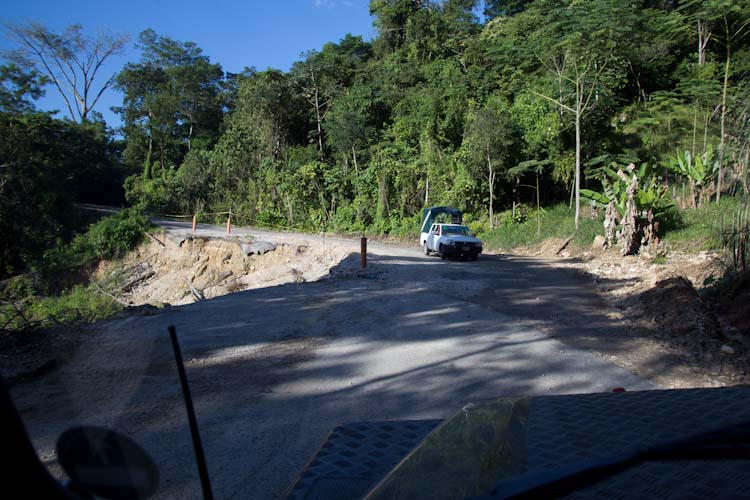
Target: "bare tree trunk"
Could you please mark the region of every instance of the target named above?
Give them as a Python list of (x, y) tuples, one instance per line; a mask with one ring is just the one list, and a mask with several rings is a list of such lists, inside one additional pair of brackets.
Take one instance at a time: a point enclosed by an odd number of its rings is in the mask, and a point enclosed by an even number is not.
[(427, 176), (425, 182), (425, 194), (424, 205), (426, 206), (428, 205), (429, 195), (429, 176)]
[(537, 172), (536, 179), (536, 187), (537, 221), (537, 236), (541, 235), (540, 212), (540, 194), (539, 179), (539, 175)]
[(711, 34), (705, 24), (702, 24), (701, 20), (698, 20), (698, 64), (701, 65), (705, 63), (706, 48), (710, 38)]
[(144, 179), (148, 180), (152, 177), (151, 166), (151, 161), (153, 142), (152, 137), (153, 136), (149, 135), (148, 148), (144, 168)]
[(495, 173), (491, 161), (489, 150), (487, 152), (488, 173), (489, 195), (489, 209), (490, 229), (494, 228), (494, 212), (493, 208), (494, 200), (494, 187)]
[(317, 129), (318, 141), (320, 157), (323, 158), (322, 134), (321, 121), (322, 121), (320, 111), (319, 96), (317, 86), (315, 88), (315, 107), (316, 113)]
[(748, 168), (750, 161), (750, 144), (746, 143), (745, 148), (745, 154), (742, 171), (742, 182), (744, 195), (747, 196), (750, 192), (748, 185)]
[(691, 178), (689, 182), (691, 194), (691, 206), (692, 208), (696, 208), (701, 205), (700, 204), (700, 200), (697, 200), (698, 196), (697, 192), (696, 191), (696, 186), (695, 181)]
[(352, 146), (352, 151), (353, 161), (355, 169), (355, 172), (358, 172), (358, 165), (357, 160), (356, 151), (354, 146)]
[(719, 167), (717, 181), (717, 186), (716, 201), (719, 202), (721, 198), (723, 170), (723, 165), (725, 154), (725, 137), (726, 115), (726, 106), (730, 60), (730, 46), (727, 42), (726, 51), (726, 59), (724, 77), (724, 81), (722, 97), (721, 125), (721, 132), (719, 152)]
[(603, 247), (606, 249), (615, 245), (615, 236), (617, 224), (617, 212), (615, 208), (614, 202), (610, 202), (607, 207), (604, 222), (604, 242)]
[(294, 223), (294, 217), (293, 206), (290, 195), (287, 193), (285, 193), (286, 203), (287, 201), (288, 213), (289, 214), (288, 219), (289, 224), (291, 227)]
[(704, 132), (702, 152), (704, 153), (706, 152), (707, 144), (708, 129), (710, 121), (711, 121), (711, 112), (707, 110), (706, 115), (704, 122)]
[(577, 230), (579, 226), (580, 210), (580, 187), (581, 165), (581, 104), (582, 94), (581, 83), (577, 83), (576, 90), (576, 109), (575, 118), (576, 140), (576, 156), (575, 179), (575, 229)]
[(569, 209), (572, 209), (574, 201), (575, 191), (574, 185), (575, 181), (573, 181), (572, 183), (571, 181), (570, 192), (569, 205)]
[(691, 153), (693, 158), (695, 158), (696, 137), (697, 129), (697, 114), (698, 110), (696, 106), (694, 109), (693, 136), (692, 134), (692, 148)]
[(381, 220), (387, 217), (389, 213), (387, 183), (387, 174), (383, 174), (379, 179), (378, 200), (378, 206), (376, 212), (376, 219)]

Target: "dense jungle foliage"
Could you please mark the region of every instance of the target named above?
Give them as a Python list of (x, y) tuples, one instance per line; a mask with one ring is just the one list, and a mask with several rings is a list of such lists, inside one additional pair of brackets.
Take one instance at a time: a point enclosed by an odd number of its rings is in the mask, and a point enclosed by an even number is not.
[(214, 213), (231, 211), (235, 222), (316, 230), (404, 235), (416, 233), (420, 209), (434, 204), (463, 208), (477, 231), (520, 223), (553, 205), (569, 204), (571, 220), (592, 216), (585, 207), (620, 203), (617, 171), (647, 176), (639, 181), (638, 206), (667, 219), (674, 210), (714, 203), (724, 196), (747, 195), (750, 134), (750, 2), (746, 0), (486, 0), (371, 0), (370, 8), (378, 34), (371, 42), (351, 35), (304, 54), (288, 71), (247, 69), (239, 74), (228, 74), (193, 42), (173, 40), (146, 29), (137, 39), (142, 58), (126, 65), (112, 83), (123, 95), (120, 133), (108, 129), (94, 111), (77, 122), (36, 111), (33, 102), (46, 82), (43, 75), (8, 63), (2, 67), (0, 91), (0, 221), (4, 238), (0, 250), (0, 278), (25, 269), (70, 228), (71, 202), (128, 203), (150, 213), (197, 214), (205, 221)]

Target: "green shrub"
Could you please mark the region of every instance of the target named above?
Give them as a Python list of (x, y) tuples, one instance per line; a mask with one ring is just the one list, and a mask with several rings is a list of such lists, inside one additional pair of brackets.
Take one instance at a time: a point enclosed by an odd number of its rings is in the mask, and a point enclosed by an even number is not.
[(86, 242), (82, 245), (96, 257), (102, 259), (123, 257), (128, 251), (134, 248), (143, 240), (145, 231), (151, 226), (146, 216), (139, 209), (132, 208), (123, 210), (116, 214), (103, 219), (89, 228), (88, 232), (82, 235)]
[(122, 306), (109, 297), (98, 292), (92, 287), (77, 285), (58, 296), (46, 296), (28, 295), (22, 298), (18, 297), (12, 298), (6, 296), (0, 304), (0, 333), (6, 334), (23, 331), (33, 330), (65, 323), (82, 322), (92, 322), (110, 317), (122, 310)]
[(396, 238), (400, 238), (415, 241), (419, 238), (419, 234), (421, 227), (421, 212), (417, 212), (414, 216), (400, 219), (395, 219), (392, 223), (389, 235)]
[(81, 321), (91, 322), (108, 317), (122, 309), (120, 305), (109, 297), (101, 293), (92, 286), (86, 287), (78, 283), (87, 279), (87, 265), (100, 259), (119, 258), (139, 244), (150, 227), (147, 217), (138, 209), (127, 209), (91, 225), (86, 233), (77, 235), (69, 245), (59, 241), (55, 248), (47, 252), (40, 268), (41, 273), (17, 277), (7, 281), (0, 293), (0, 328), (4, 331), (15, 331), (61, 323)]
[(91, 287), (85, 287), (77, 285), (70, 290), (56, 297), (42, 297), (32, 301), (30, 309), (35, 320), (42, 321), (46, 319), (53, 319), (57, 322), (70, 322), (75, 321), (92, 322), (109, 317), (122, 310), (121, 306), (109, 297), (97, 292)]
[(71, 268), (78, 267), (99, 259), (119, 258), (138, 245), (144, 239), (144, 232), (152, 226), (146, 217), (138, 208), (124, 209), (116, 214), (106, 217), (91, 225), (86, 233), (78, 234), (69, 245), (59, 240), (55, 248), (45, 253), (41, 268), (46, 275), (55, 274)]

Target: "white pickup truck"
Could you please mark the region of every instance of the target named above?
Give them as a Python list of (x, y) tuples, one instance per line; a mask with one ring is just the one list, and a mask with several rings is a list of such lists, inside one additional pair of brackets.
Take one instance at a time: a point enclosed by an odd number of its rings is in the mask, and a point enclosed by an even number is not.
[(456, 224), (435, 223), (430, 226), (429, 231), (421, 233), (420, 238), (422, 247), (426, 256), (433, 252), (437, 253), (444, 259), (447, 257), (457, 257), (470, 258), (477, 261), (479, 255), (482, 251), (482, 241), (471, 235), (467, 226)]

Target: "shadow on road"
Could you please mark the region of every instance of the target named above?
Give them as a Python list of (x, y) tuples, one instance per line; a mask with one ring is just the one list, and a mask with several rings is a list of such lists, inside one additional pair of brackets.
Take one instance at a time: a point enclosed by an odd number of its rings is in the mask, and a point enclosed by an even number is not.
[[(181, 342), (210, 469), (218, 498), (272, 498), (280, 495), (333, 426), (342, 421), (443, 418), (469, 403), (491, 397), (608, 391), (621, 385), (633, 390), (653, 387), (630, 373), (586, 352), (612, 353), (628, 348), (628, 337), (607, 316), (588, 276), (529, 258), (483, 255), (478, 262), (443, 261), (437, 257), (423, 257), (415, 252), (392, 256), (373, 255), (365, 273), (356, 271), (357, 255), (343, 262), (328, 280), (247, 291), (185, 306), (152, 317), (132, 317), (108, 323), (76, 361), (45, 380), (24, 386), (17, 397), (37, 447), (51, 450), (56, 436), (74, 420), (107, 424), (136, 438), (158, 461), (163, 479), (160, 498), (197, 498), (200, 491), (166, 326), (175, 325)], [(48, 397), (48, 404), (40, 404), (33, 391)], [(75, 409), (57, 407), (55, 401), (64, 401)]]

